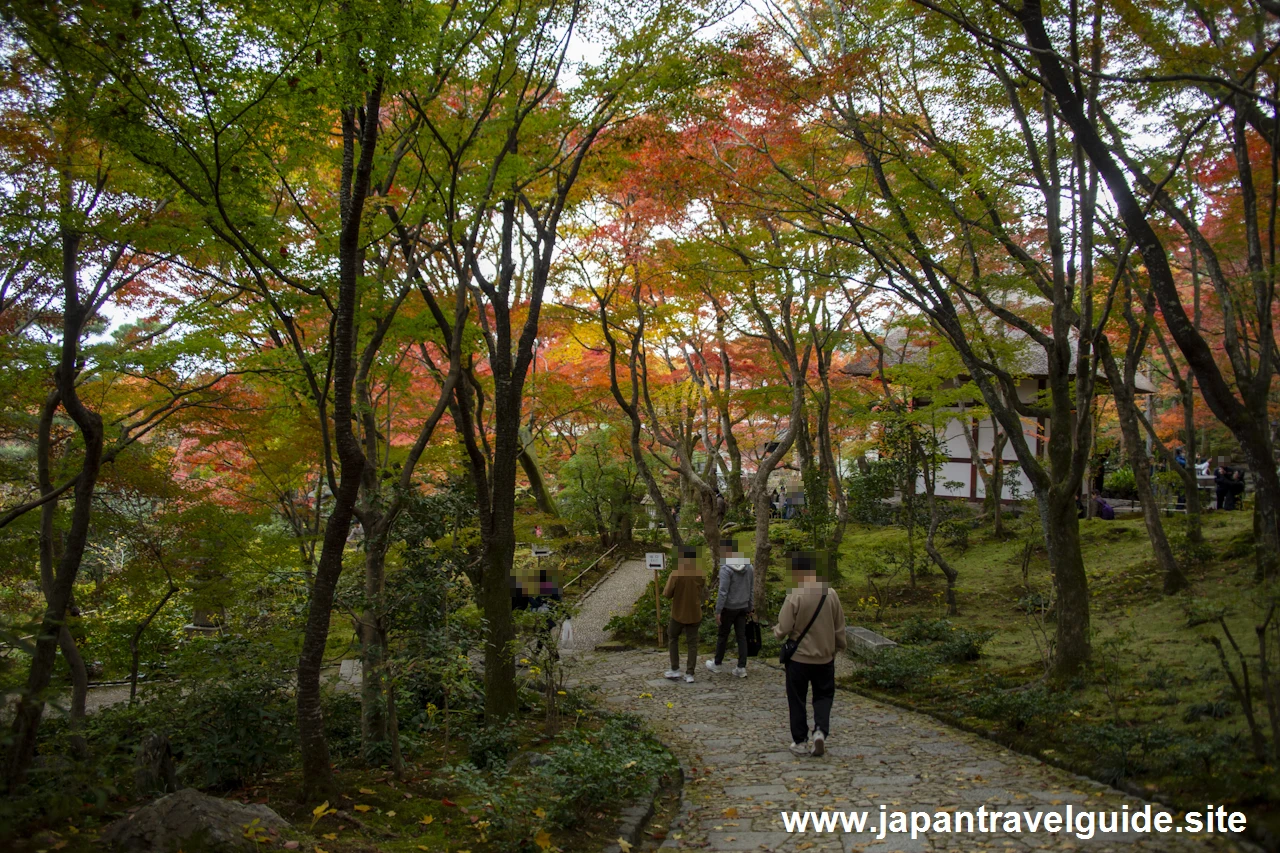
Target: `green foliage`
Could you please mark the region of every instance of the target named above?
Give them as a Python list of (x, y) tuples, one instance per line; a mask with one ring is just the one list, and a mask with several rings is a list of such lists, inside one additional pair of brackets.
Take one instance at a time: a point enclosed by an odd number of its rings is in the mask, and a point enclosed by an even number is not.
[(1104, 481), (1104, 489), (1109, 495), (1119, 498), (1137, 499), (1137, 488), (1136, 479), (1132, 469), (1126, 466), (1106, 474)]
[(940, 643), (935, 646), (934, 650), (942, 660), (951, 663), (959, 663), (977, 660), (981, 655), (983, 646), (995, 635), (995, 631), (973, 631), (968, 629), (958, 628)]
[(899, 643), (906, 645), (915, 645), (944, 640), (950, 636), (954, 629), (950, 621), (946, 619), (929, 620), (923, 617), (916, 616), (910, 618), (900, 625), (896, 634), (896, 638)]
[(967, 520), (956, 518), (940, 521), (937, 532), (943, 543), (960, 551), (966, 550), (969, 546), (969, 536), (973, 524)]
[(1183, 721), (1187, 723), (1194, 723), (1205, 719), (1216, 720), (1225, 719), (1233, 713), (1233, 704), (1223, 700), (1212, 700), (1190, 704), (1185, 710), (1182, 717)]
[(1178, 739), (1168, 728), (1133, 722), (1108, 722), (1080, 724), (1075, 730), (1077, 738), (1095, 751), (1099, 765), (1099, 774), (1104, 781), (1115, 784), (1137, 773), (1158, 768), (1170, 750), (1178, 745)]
[(557, 480), (562, 486), (557, 498), (562, 514), (580, 530), (599, 536), (608, 536), (631, 524), (641, 511), (640, 502), (644, 494), (643, 486), (628, 448), (614, 429), (607, 427), (591, 432), (582, 439), (575, 454), (563, 464), (557, 474)]
[(847, 478), (849, 516), (852, 521), (879, 526), (891, 524), (893, 520), (893, 510), (886, 499), (892, 492), (894, 483), (892, 467), (883, 461), (877, 460), (868, 464), (865, 470), (857, 469)]
[(285, 763), (296, 750), (295, 708), (288, 681), (276, 676), (252, 673), (226, 683), (207, 682), (192, 690), (178, 702), (173, 711), (177, 729), (171, 739), (181, 760), (182, 775), (191, 783), (202, 788), (222, 790), (238, 786), (258, 773)]
[(324, 732), (332, 756), (338, 759), (353, 759), (361, 756), (361, 702), (358, 692), (327, 692), (322, 695), (322, 708), (324, 719)]
[(532, 839), (540, 829), (566, 828), (606, 807), (631, 800), (649, 789), (661, 777), (679, 770), (672, 756), (642, 728), (636, 718), (620, 715), (607, 717), (598, 730), (582, 726), (563, 731), (538, 763), (526, 762), (527, 773), (518, 774), (502, 763), (492, 762), (492, 770), (484, 770), (469, 762), (449, 769), (453, 778), (485, 805), (485, 819), (491, 823), (486, 835), (507, 850), (534, 850)]
[(826, 550), (835, 520), (828, 494), (829, 486), (827, 478), (817, 466), (811, 465), (802, 471), (802, 481), (805, 503), (796, 517), (796, 523), (805, 532), (809, 542), (807, 548), (811, 550)]
[(556, 796), (553, 816), (562, 825), (606, 804), (637, 796), (644, 791), (660, 776), (675, 770), (672, 758), (657, 741), (644, 732), (638, 719), (625, 716), (613, 716), (596, 732), (574, 728), (548, 754), (550, 762), (541, 769)]
[(999, 690), (992, 686), (983, 694), (967, 702), (966, 707), (974, 715), (1000, 722), (1015, 731), (1021, 732), (1034, 722), (1046, 722), (1062, 715), (1068, 707), (1059, 694), (1049, 691), (1044, 685), (1036, 685), (1025, 689)]
[(927, 620), (921, 617), (913, 617), (900, 626), (897, 635), (899, 642), (907, 646), (931, 644), (931, 650), (941, 661), (955, 663), (975, 660), (980, 657), (982, 648), (995, 634), (991, 631), (974, 631), (953, 626), (948, 619)]
[(769, 540), (775, 547), (775, 553), (779, 552), (783, 554), (795, 551), (811, 550), (810, 534), (803, 529), (798, 527), (791, 521), (778, 521), (770, 524), (769, 531)]
[(927, 649), (901, 646), (887, 648), (878, 653), (868, 664), (855, 673), (855, 678), (877, 688), (892, 690), (911, 690), (922, 686), (930, 680), (937, 668), (937, 658)]
[(491, 770), (505, 765), (516, 747), (516, 736), (510, 724), (503, 723), (481, 724), (468, 733), (466, 737), (469, 759), (474, 766), (483, 770)]

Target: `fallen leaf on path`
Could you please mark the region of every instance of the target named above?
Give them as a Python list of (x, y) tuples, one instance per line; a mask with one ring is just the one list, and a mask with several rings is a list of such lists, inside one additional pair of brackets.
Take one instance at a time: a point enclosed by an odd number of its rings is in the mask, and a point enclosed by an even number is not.
[(616, 840), (622, 852), (623, 853), (630, 853), (632, 848), (632, 844), (621, 837)]
[(442, 805), (449, 807), (456, 807), (456, 803), (447, 798), (442, 798), (441, 801)]
[(546, 851), (551, 847), (551, 835), (546, 831), (542, 829), (534, 838), (535, 844), (542, 850)]
[(374, 795), (377, 793), (375, 790), (367, 788), (360, 788), (359, 793), (366, 795)]
[(420, 824), (425, 825), (429, 825), (434, 822), (434, 817), (431, 815), (426, 815), (420, 820)]
[(353, 806), (354, 810), (361, 813), (366, 813), (372, 810), (371, 806), (364, 804), (357, 804)]

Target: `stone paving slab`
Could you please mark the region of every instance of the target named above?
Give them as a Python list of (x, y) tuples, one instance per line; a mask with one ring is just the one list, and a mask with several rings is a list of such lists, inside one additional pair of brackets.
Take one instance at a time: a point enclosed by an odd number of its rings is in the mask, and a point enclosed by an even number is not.
[[(842, 853), (904, 853), (983, 850), (1175, 853), (1248, 849), (1225, 837), (1120, 834), (1086, 840), (1064, 833), (1005, 832), (1002, 825), (971, 834), (928, 834), (912, 839), (909, 833), (879, 833), (879, 810), (973, 811), (977, 809), (1034, 813), (1065, 812), (1067, 806), (1100, 810), (1142, 809), (1146, 802), (1015, 753), (979, 737), (950, 728), (929, 717), (887, 706), (843, 690), (837, 692), (827, 755), (820, 758), (793, 756), (788, 750), (787, 714), (781, 669), (753, 662), (746, 680), (699, 670), (694, 685), (661, 679), (667, 657), (656, 649), (626, 652), (581, 654), (571, 662), (573, 681), (594, 687), (612, 707), (641, 715), (680, 758), (686, 773), (682, 817), (661, 845), (665, 849), (701, 849), (726, 853), (770, 851), (838, 851)], [(869, 811), (867, 832), (787, 832), (781, 810)]]

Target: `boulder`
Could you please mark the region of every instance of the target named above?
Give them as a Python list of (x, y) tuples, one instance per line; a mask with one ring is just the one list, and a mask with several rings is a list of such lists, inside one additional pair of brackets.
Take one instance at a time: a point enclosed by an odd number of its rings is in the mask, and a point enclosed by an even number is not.
[(100, 840), (105, 848), (126, 853), (175, 853), (181, 849), (185, 853), (235, 853), (260, 849), (253, 837), (275, 838), (279, 832), (289, 829), (289, 824), (269, 807), (258, 804), (248, 805), (203, 794), (193, 789), (184, 789), (153, 801), (136, 812), (111, 824), (103, 833)]

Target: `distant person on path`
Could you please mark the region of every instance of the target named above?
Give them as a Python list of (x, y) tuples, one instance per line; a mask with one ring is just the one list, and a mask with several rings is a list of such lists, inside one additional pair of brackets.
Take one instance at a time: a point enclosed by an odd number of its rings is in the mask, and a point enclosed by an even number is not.
[(1231, 507), (1225, 506), (1230, 490), (1230, 470), (1224, 466), (1219, 466), (1214, 471), (1214, 477), (1216, 497), (1216, 509), (1221, 510)]
[(1238, 510), (1243, 508), (1243, 496), (1246, 487), (1245, 478), (1245, 473), (1243, 469), (1235, 469), (1232, 474), (1228, 499), (1229, 503), (1228, 509)]
[(559, 583), (553, 573), (545, 569), (523, 567), (514, 570), (512, 584), (512, 611), (523, 610), (543, 614), (537, 628), (535, 651), (541, 653), (555, 624), (555, 620), (552, 612), (555, 604), (562, 602), (563, 598)]
[(747, 654), (746, 625), (749, 615), (754, 612), (753, 593), (754, 569), (750, 561), (741, 554), (734, 539), (726, 539), (721, 542), (722, 564), (719, 570), (719, 588), (715, 609), (715, 617), (718, 628), (714, 659), (706, 661), (706, 667), (714, 673), (721, 672), (720, 666), (725, 657), (729, 631), (733, 629), (737, 643), (738, 662), (732, 673), (738, 677), (746, 677)]
[[(793, 586), (781, 607), (774, 633), (780, 639), (798, 640), (798, 645), (785, 668), (785, 680), (792, 741), (790, 751), (797, 755), (824, 755), (825, 741), (830, 733), (830, 714), (835, 691), (835, 653), (846, 648), (845, 618), (838, 594), (818, 577), (816, 556), (810, 553), (790, 554)], [(812, 743), (810, 747), (806, 703), (811, 684), (813, 691), (814, 725)]]
[(698, 633), (702, 617), (702, 605), (706, 590), (706, 580), (697, 563), (697, 549), (685, 546), (678, 550), (676, 567), (669, 576), (662, 595), (671, 600), (669, 625), (667, 630), (670, 659), (670, 669), (664, 673), (665, 677), (674, 680), (681, 679), (678, 644), (680, 635), (685, 634), (687, 649), (687, 664), (683, 678), (686, 683), (693, 683), (697, 657)]

